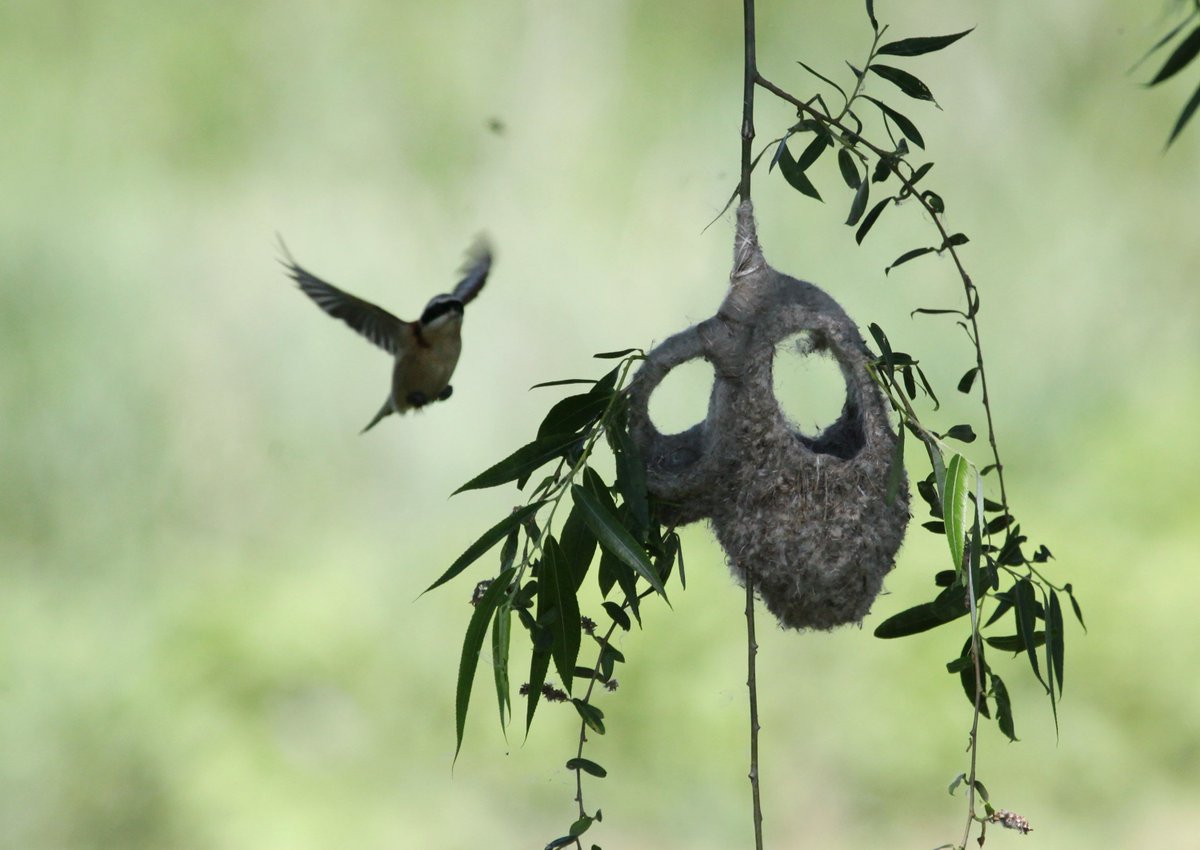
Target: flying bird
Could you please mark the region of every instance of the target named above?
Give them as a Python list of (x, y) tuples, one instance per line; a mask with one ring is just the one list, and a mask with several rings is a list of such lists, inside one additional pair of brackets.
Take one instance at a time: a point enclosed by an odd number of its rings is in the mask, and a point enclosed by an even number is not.
[(340, 319), (365, 338), (393, 356), (395, 360), (391, 389), (382, 407), (361, 433), (365, 433), (391, 413), (402, 414), (411, 409), (418, 409), (432, 402), (449, 398), (452, 392), (450, 382), (461, 353), (461, 329), (465, 305), (476, 297), (486, 282), (493, 260), (493, 253), (487, 242), (481, 239), (472, 247), (462, 271), (463, 276), (451, 293), (433, 296), (416, 321), (401, 320), (386, 310), (342, 290), (310, 273), (295, 262), (281, 239), (280, 243), (285, 259), (281, 261), (300, 289), (330, 316)]

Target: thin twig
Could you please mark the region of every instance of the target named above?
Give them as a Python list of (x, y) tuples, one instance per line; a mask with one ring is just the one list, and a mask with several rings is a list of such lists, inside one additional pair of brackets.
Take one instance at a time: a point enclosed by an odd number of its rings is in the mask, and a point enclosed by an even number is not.
[[(763, 850), (761, 802), (758, 755), (758, 735), (760, 727), (758, 717), (756, 666), (757, 643), (755, 633), (754, 610), (754, 578), (752, 570), (748, 568), (745, 572), (748, 668), (747, 684), (749, 697), (750, 743), (750, 762), (749, 779), (751, 784), (753, 816), (756, 850)], [(742, 202), (751, 201), (751, 175), (753, 170), (752, 147), (754, 136), (754, 96), (756, 83), (759, 79), (756, 63), (755, 0), (743, 0), (744, 22), (744, 70), (743, 113), (741, 129), (741, 181), (739, 185), (739, 194)]]
[(741, 132), (741, 181), (739, 185), (739, 193), (741, 201), (749, 201), (751, 197), (752, 145), (755, 133), (753, 120), (755, 84), (758, 78), (756, 59), (755, 9), (753, 0), (743, 0), (744, 14), (744, 53), (745, 57), (744, 70), (743, 113)]
[(755, 634), (753, 574), (751, 569), (747, 569), (745, 582), (746, 590), (746, 609), (748, 652), (748, 675), (747, 684), (749, 695), (750, 727), (750, 769), (749, 776), (752, 792), (754, 829), (756, 850), (763, 850), (761, 797), (760, 793), (758, 751), (758, 735), (759, 731), (756, 678), (756, 656), (758, 647)]

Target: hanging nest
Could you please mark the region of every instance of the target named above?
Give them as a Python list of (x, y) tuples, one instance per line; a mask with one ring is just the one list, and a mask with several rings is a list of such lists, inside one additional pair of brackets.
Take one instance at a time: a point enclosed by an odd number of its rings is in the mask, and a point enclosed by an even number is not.
[[(777, 272), (766, 263), (757, 240), (751, 203), (744, 201), (739, 208), (734, 264), (729, 292), (716, 315), (673, 336), (650, 352), (631, 386), (629, 428), (646, 464), (647, 488), (658, 504), (658, 519), (677, 526), (709, 518), (736, 578), (743, 584), (748, 571), (763, 601), (784, 627), (826, 629), (863, 620), (892, 567), (909, 518), (909, 493), (905, 477), (889, 501), (887, 489), (898, 438), (890, 426), (886, 401), (866, 369), (871, 357), (856, 327), (838, 303), (816, 286)], [(846, 399), (839, 419), (815, 437), (802, 434), (786, 419), (774, 394), (772, 368), (778, 343), (801, 332), (810, 339), (805, 354), (832, 356), (839, 365), (846, 384)], [(712, 364), (715, 376), (705, 420), (680, 434), (663, 435), (648, 417), (648, 398), (672, 368), (701, 356)]]

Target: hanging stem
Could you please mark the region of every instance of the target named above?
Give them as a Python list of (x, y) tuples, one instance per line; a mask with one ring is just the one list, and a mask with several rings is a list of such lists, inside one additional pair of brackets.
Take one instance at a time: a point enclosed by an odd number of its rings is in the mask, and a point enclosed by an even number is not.
[[(745, 572), (747, 639), (747, 650), (750, 735), (750, 768), (748, 776), (751, 784), (755, 843), (755, 850), (763, 850), (761, 797), (760, 792), (758, 754), (758, 735), (759, 731), (756, 671), (756, 658), (758, 646), (756, 640), (754, 614), (754, 577), (752, 569), (747, 568)], [(743, 0), (744, 22), (744, 72), (743, 113), (741, 129), (741, 180), (739, 186), (739, 198), (744, 202), (751, 200), (752, 146), (755, 133), (753, 120), (755, 87), (758, 80), (756, 61), (755, 0)]]
[(755, 11), (754, 0), (743, 0), (744, 16), (744, 71), (743, 114), (741, 130), (741, 180), (739, 186), (739, 196), (742, 201), (748, 201), (751, 197), (752, 145), (755, 134), (753, 118), (755, 86), (758, 76), (756, 61)]

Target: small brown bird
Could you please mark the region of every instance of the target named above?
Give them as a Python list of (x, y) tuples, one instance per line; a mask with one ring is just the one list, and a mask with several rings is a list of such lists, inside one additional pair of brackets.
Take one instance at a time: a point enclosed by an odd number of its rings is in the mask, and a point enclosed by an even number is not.
[(393, 356), (395, 360), (391, 390), (381, 409), (362, 431), (368, 431), (390, 413), (400, 414), (435, 401), (449, 398), (452, 392), (450, 381), (461, 353), (461, 329), (465, 304), (473, 300), (485, 284), (493, 261), (493, 253), (485, 240), (479, 239), (469, 252), (462, 278), (451, 293), (433, 296), (417, 321), (403, 321), (386, 310), (348, 293), (311, 274), (296, 263), (280, 239), (280, 244), (286, 259), (282, 261), (289, 275), (303, 292), (330, 316), (340, 319), (361, 335)]

